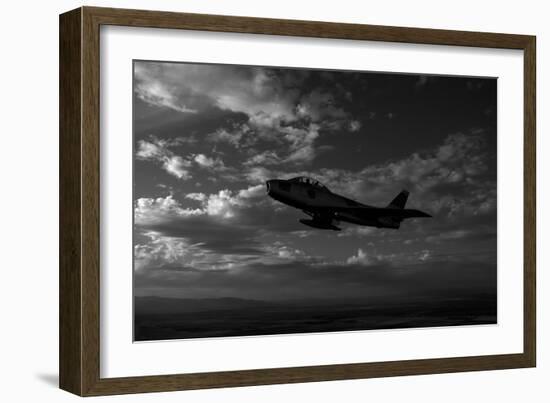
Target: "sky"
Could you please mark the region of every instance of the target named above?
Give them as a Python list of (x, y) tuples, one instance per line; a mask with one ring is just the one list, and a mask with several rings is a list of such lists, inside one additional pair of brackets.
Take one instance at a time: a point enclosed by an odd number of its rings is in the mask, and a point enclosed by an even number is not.
[[(134, 295), (188, 298), (217, 298), (228, 297), (280, 301), (312, 299), (386, 298), (440, 296), (464, 297), (496, 291), (497, 216), (496, 211), (496, 79), (388, 73), (140, 61), (134, 61)], [(407, 207), (421, 209), (434, 217), (406, 220), (399, 230), (372, 228), (343, 223), (341, 232), (313, 229), (298, 222), (305, 214), (273, 200), (266, 195), (265, 180), (290, 178), (301, 175), (314, 177), (334, 192), (370, 205), (385, 206), (404, 188), (410, 191)]]

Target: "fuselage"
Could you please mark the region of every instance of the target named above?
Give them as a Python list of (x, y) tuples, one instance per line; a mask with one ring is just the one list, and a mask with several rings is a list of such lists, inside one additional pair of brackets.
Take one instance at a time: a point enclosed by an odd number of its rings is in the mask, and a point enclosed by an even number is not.
[[(347, 208), (375, 207), (363, 204), (332, 192), (327, 188), (317, 182), (305, 182), (275, 179), (266, 181), (267, 191), (268, 195), (274, 199), (280, 202), (298, 209), (302, 210), (307, 214), (319, 220), (316, 216), (328, 206)], [(332, 213), (332, 219), (359, 225), (392, 228), (399, 228), (399, 223), (403, 220), (397, 220), (391, 217), (370, 217), (362, 216), (351, 211), (340, 211)], [(311, 226), (311, 223), (304, 223)]]

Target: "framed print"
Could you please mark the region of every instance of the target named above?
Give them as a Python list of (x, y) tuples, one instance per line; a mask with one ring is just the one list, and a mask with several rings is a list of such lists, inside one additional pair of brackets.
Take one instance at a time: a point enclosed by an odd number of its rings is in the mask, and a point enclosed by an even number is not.
[(84, 396), (530, 367), (535, 366), (535, 37), (520, 35), (83, 7), (60, 15), (60, 388)]

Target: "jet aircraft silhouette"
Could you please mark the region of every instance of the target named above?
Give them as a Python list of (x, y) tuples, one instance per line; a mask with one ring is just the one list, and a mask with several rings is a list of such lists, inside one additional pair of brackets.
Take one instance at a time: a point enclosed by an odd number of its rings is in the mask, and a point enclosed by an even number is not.
[(409, 192), (405, 190), (401, 191), (386, 207), (376, 207), (363, 204), (332, 192), (324, 185), (312, 178), (302, 176), (286, 180), (276, 179), (266, 181), (267, 192), (270, 197), (282, 203), (301, 210), (312, 218), (308, 219), (300, 219), (299, 223), (318, 229), (342, 230), (337, 226), (341, 221), (359, 225), (386, 228), (399, 229), (401, 222), (408, 218), (431, 217), (431, 215), (415, 209), (404, 209), (408, 198)]

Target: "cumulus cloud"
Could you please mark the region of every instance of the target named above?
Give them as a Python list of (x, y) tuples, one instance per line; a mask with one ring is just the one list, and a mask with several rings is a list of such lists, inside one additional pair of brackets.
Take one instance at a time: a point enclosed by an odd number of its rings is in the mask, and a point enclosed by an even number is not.
[(145, 268), (152, 269), (150, 268), (165, 266), (172, 263), (179, 262), (185, 257), (189, 250), (189, 246), (183, 239), (165, 236), (155, 231), (147, 231), (142, 235), (148, 239), (147, 243), (137, 244), (134, 247), (135, 270), (141, 271)]
[[(273, 257), (279, 258), (285, 261), (304, 261), (310, 259), (302, 250), (286, 245), (280, 242), (276, 242), (272, 245), (266, 245), (266, 251), (270, 252)], [(272, 260), (272, 263), (280, 263), (282, 260)], [(264, 263), (266, 263), (264, 259)]]
[(188, 180), (192, 178), (191, 168), (194, 164), (199, 167), (215, 172), (223, 172), (228, 170), (223, 161), (220, 157), (210, 157), (202, 153), (195, 154), (191, 154), (185, 157), (175, 154), (169, 147), (178, 146), (185, 143), (179, 138), (171, 140), (167, 139), (160, 139), (154, 136), (150, 136), (148, 140), (139, 140), (137, 146), (136, 157), (138, 160), (151, 161), (159, 164), (169, 174), (183, 180)]
[[(195, 206), (199, 202), (199, 207), (187, 207), (171, 195), (157, 198), (139, 198), (135, 204), (135, 229), (142, 239), (138, 244), (140, 256), (144, 256), (146, 251), (160, 257), (162, 252), (175, 249), (171, 246), (176, 242), (188, 252), (192, 246), (192, 261), (179, 262), (190, 267), (204, 266), (219, 267), (217, 260), (227, 262), (230, 255), (232, 261), (244, 262), (253, 257), (270, 257), (289, 258), (298, 254), (297, 249), (291, 249), (276, 243), (278, 249), (273, 249), (261, 238), (272, 231), (280, 231), (289, 232), (296, 229), (298, 225), (291, 211), (271, 212), (270, 203), (265, 197), (264, 184), (233, 191), (225, 189), (211, 194), (196, 192), (186, 194), (185, 199)], [(150, 267), (158, 267), (154, 258)], [(139, 267), (145, 267), (147, 262), (143, 263)]]
[(198, 201), (203, 202), (205, 201), (207, 197), (204, 193), (197, 192), (195, 193), (188, 193), (185, 197), (189, 199)]
[(222, 171), (226, 170), (224, 162), (218, 157), (215, 158), (209, 157), (203, 154), (198, 154), (193, 157), (194, 161), (201, 167), (210, 169), (216, 171)]
[(206, 215), (213, 216), (220, 218), (232, 218), (235, 214), (234, 207), (241, 205), (242, 201), (238, 196), (234, 197), (231, 191), (227, 190), (222, 190), (217, 193), (208, 195), (201, 193), (188, 193), (185, 198), (201, 202), (201, 207), (194, 209), (182, 207), (181, 203), (175, 200), (172, 195), (166, 197), (152, 198), (139, 198), (136, 203), (135, 212), (135, 220), (137, 224), (147, 224), (162, 221), (168, 221), (177, 218)]
[(166, 197), (150, 198), (140, 198), (135, 202), (134, 215), (134, 220), (137, 225), (145, 225), (169, 220), (180, 217), (185, 217), (204, 214), (204, 211), (200, 209), (183, 208), (179, 202), (174, 199), (172, 195)]
[(367, 255), (361, 248), (359, 248), (356, 255), (351, 256), (345, 261), (349, 264), (358, 264), (367, 265), (372, 263), (372, 261)]
[(146, 226), (161, 223), (172, 223), (176, 226), (182, 223), (177, 221), (190, 219), (199, 220), (211, 221), (215, 221), (218, 226), (222, 225), (237, 229), (242, 228), (254, 233), (261, 229), (262, 225), (270, 224), (270, 228), (274, 230), (296, 230), (295, 225), (288, 227), (288, 218), (293, 216), (286, 213), (292, 211), (288, 209), (282, 214), (272, 214), (272, 201), (265, 196), (265, 185), (261, 184), (234, 191), (226, 189), (210, 194), (195, 192), (186, 194), (184, 198), (200, 203), (199, 207), (185, 207), (171, 195), (157, 198), (139, 198), (135, 204), (134, 214), (136, 224)]
[(138, 141), (138, 148), (136, 152), (136, 157), (141, 160), (151, 161), (160, 163), (162, 168), (168, 173), (182, 180), (187, 180), (191, 178), (191, 176), (188, 168), (191, 166), (191, 162), (178, 155), (174, 154), (171, 150), (168, 149), (168, 143), (165, 141), (152, 136), (150, 141), (142, 140)]

